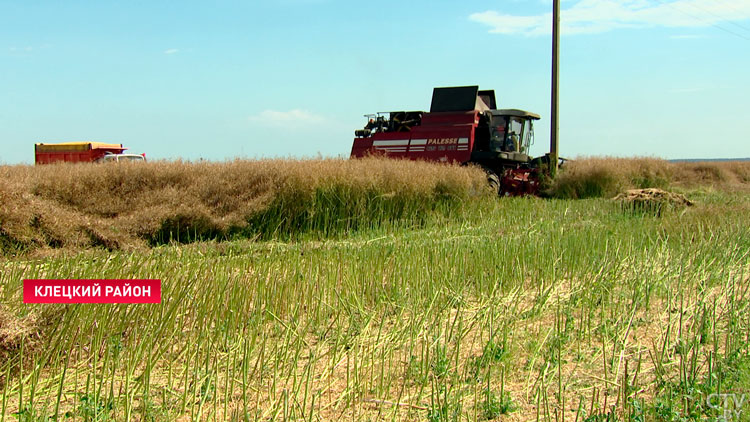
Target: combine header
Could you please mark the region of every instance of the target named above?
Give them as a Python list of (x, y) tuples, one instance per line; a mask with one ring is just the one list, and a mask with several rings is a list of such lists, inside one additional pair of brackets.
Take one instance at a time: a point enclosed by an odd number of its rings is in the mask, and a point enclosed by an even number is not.
[(541, 119), (538, 114), (516, 109), (497, 109), (494, 90), (479, 90), (478, 86), (434, 88), (430, 112), (418, 111), (399, 111), (366, 115), (368, 122), (364, 128), (356, 131), (351, 154), (352, 158), (373, 155), (384, 155), (396, 158), (467, 164), (473, 163), (482, 167), (487, 174), (489, 184), (501, 195), (521, 195), (538, 193), (540, 173), (548, 168), (550, 154), (532, 159), (528, 154), (534, 139), (533, 121)]

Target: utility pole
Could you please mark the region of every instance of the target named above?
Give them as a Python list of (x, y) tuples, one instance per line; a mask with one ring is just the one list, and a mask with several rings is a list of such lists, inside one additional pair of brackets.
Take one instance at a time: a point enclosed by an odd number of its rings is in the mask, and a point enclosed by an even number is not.
[(558, 169), (559, 154), (558, 153), (558, 144), (559, 126), (558, 122), (559, 112), (558, 105), (559, 107), (559, 87), (558, 83), (559, 77), (559, 50), (560, 28), (560, 0), (553, 0), (552, 46), (552, 72), (551, 95), (551, 119), (550, 142), (550, 170), (552, 177), (555, 177)]

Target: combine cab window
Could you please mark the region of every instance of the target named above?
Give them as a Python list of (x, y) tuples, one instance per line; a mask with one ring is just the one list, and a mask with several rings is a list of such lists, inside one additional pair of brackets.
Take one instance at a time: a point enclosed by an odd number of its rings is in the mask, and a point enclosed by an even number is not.
[(498, 115), (494, 115), (490, 127), (490, 150), (496, 152), (514, 152), (524, 154), (528, 154), (530, 145), (533, 143), (533, 128), (531, 120), (523, 117)]
[(529, 153), (530, 146), (534, 143), (534, 137), (533, 122), (530, 120), (526, 120), (526, 127), (524, 133), (524, 135), (521, 152), (527, 154)]
[(510, 133), (514, 133), (518, 135), (519, 136), (522, 134), (524, 126), (524, 120), (519, 118), (513, 117), (510, 122)]
[(516, 117), (511, 117), (509, 126), (508, 135), (506, 141), (506, 146), (505, 150), (509, 152), (517, 152), (521, 150), (521, 146), (520, 143), (523, 138), (524, 126), (524, 120)]
[(505, 145), (506, 131), (508, 123), (506, 116), (492, 116), (489, 125), (489, 134), (490, 138), (489, 147), (489, 151), (498, 152), (502, 151)]
[(494, 146), (492, 149), (495, 151), (501, 150), (501, 147), (505, 140), (506, 128), (504, 124), (497, 126), (493, 126), (491, 130), (491, 137), (493, 141)]

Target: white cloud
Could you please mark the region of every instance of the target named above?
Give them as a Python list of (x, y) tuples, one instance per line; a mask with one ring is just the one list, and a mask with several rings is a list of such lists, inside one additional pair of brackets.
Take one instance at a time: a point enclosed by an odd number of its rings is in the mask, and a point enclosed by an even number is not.
[[(561, 11), (561, 33), (565, 35), (599, 33), (619, 28), (662, 27), (684, 28), (703, 27), (725, 23), (731, 23), (738, 26), (731, 31), (750, 39), (750, 26), (735, 24), (740, 21), (750, 19), (750, 1), (737, 2), (708, 0), (675, 0), (667, 2), (660, 0), (578, 0), (574, 5)], [(551, 32), (551, 12), (532, 16), (519, 16), (490, 10), (470, 15), (468, 19), (489, 26), (491, 33), (510, 34), (520, 34), (528, 36), (546, 35)]]
[(320, 125), (326, 122), (325, 118), (309, 111), (298, 109), (294, 109), (287, 111), (278, 111), (269, 109), (249, 117), (250, 121), (268, 126), (281, 127), (289, 127), (296, 128), (314, 125)]
[(174, 54), (180, 51), (180, 50), (175, 48), (171, 48), (164, 51), (164, 54), (169, 55)]

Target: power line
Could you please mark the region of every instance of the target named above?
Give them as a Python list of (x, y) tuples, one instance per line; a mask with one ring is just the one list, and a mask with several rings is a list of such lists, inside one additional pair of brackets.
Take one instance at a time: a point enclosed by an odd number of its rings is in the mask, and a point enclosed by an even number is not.
[(662, 0), (657, 0), (659, 3), (669, 7), (694, 19), (708, 25), (712, 26), (721, 30), (728, 33), (743, 39), (750, 41), (750, 37), (744, 35), (728, 29), (718, 25), (718, 24), (703, 19), (674, 6), (674, 2), (666, 2)]
[(721, 20), (726, 22), (746, 31), (750, 32), (750, 28), (749, 28), (723, 16), (717, 14), (710, 10), (705, 9), (696, 5), (696, 4), (685, 2), (687, 4), (703, 12), (711, 15)]
[[(750, 11), (749, 9), (742, 10), (738, 8), (731, 2), (723, 0), (714, 0), (715, 2), (720, 4), (725, 8), (731, 9), (733, 11), (739, 14), (743, 15), (747, 15)], [(750, 30), (748, 27), (742, 26), (740, 25), (742, 27), (746, 29)], [(734, 25), (739, 25), (735, 22)]]

